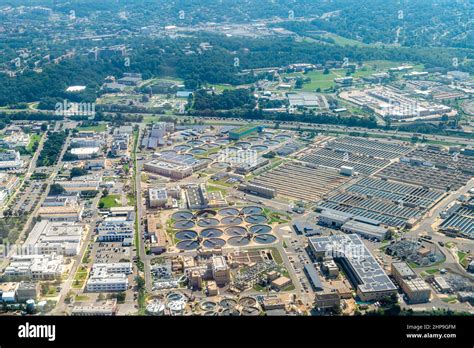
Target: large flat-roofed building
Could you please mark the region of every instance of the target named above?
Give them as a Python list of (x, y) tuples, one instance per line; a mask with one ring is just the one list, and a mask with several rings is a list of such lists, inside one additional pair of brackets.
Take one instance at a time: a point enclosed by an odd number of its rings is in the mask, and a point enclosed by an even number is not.
[(5, 268), (5, 275), (10, 276), (26, 277), (33, 279), (55, 279), (60, 278), (64, 269), (63, 262), (63, 255), (49, 254), (47, 255), (14, 255), (11, 259), (10, 265)]
[(98, 155), (100, 151), (100, 147), (82, 147), (78, 148), (74, 148), (70, 150), (72, 155), (76, 155), (78, 159), (89, 159), (94, 157)]
[(319, 223), (323, 225), (328, 226), (335, 228), (339, 228), (340, 227), (350, 220), (353, 216), (354, 215), (350, 214), (330, 209), (324, 209), (319, 216)]
[(351, 282), (356, 289), (359, 298), (363, 301), (379, 300), (386, 296), (396, 294), (397, 289), (390, 279), (364, 244), (358, 235), (354, 234), (348, 234), (344, 235), (335, 235), (324, 237), (313, 237), (309, 238), (309, 249), (311, 254), (315, 257), (321, 260), (328, 256), (332, 256), (340, 265)]
[(149, 204), (150, 208), (154, 208), (163, 207), (167, 204), (168, 200), (168, 196), (166, 188), (151, 188), (148, 190), (149, 198)]
[(23, 166), (23, 161), (21, 160), (20, 153), (17, 151), (12, 150), (8, 150), (6, 151), (0, 152), (0, 170), (17, 169)]
[(238, 140), (256, 132), (262, 132), (263, 130), (263, 126), (243, 126), (241, 127), (235, 128), (230, 130), (229, 133), (229, 139), (232, 140)]
[(134, 222), (125, 218), (107, 218), (99, 224), (98, 229), (98, 241), (105, 242), (122, 242), (128, 238), (133, 238), (134, 234)]
[(192, 167), (185, 165), (175, 164), (167, 162), (157, 160), (153, 160), (144, 164), (144, 169), (149, 172), (157, 174), (175, 179), (182, 179), (191, 175), (192, 175), (193, 171)]
[(245, 184), (239, 185), (238, 189), (252, 194), (266, 198), (273, 198), (277, 196), (277, 191), (275, 188), (267, 186), (253, 184), (247, 183), (249, 184)]
[(72, 316), (112, 316), (116, 315), (118, 308), (116, 299), (110, 299), (102, 303), (83, 304), (75, 305), (72, 310), (71, 313)]
[(82, 242), (84, 231), (84, 226), (69, 222), (51, 222), (44, 220), (36, 223), (22, 247), (34, 254), (61, 254), (67, 256), (73, 256), (78, 254)]
[(82, 219), (83, 207), (78, 205), (70, 205), (68, 206), (58, 206), (40, 207), (38, 211), (38, 216), (44, 219), (54, 222), (77, 222)]
[(64, 193), (64, 194), (56, 196), (47, 196), (43, 202), (41, 207), (61, 207), (75, 205), (78, 203), (78, 199), (79, 195), (78, 193)]
[(18, 287), (16, 293), (18, 303), (19, 302), (24, 302), (30, 299), (36, 300), (39, 297), (40, 293), (40, 286), (39, 282), (23, 281), (21, 281)]
[(315, 296), (315, 306), (319, 309), (329, 309), (338, 308), (340, 305), (341, 296), (336, 292), (332, 292), (334, 293), (317, 293)]
[(374, 238), (380, 241), (384, 240), (388, 234), (388, 229), (382, 226), (376, 226), (369, 224), (352, 220), (345, 222), (341, 227), (341, 230), (346, 233), (354, 233), (362, 236), (369, 239)]
[(0, 190), (6, 191), (7, 195), (8, 195), (12, 194), (16, 188), (20, 185), (20, 178), (14, 175), (10, 175), (5, 173), (0, 173)]
[(400, 286), (407, 297), (409, 303), (420, 303), (429, 302), (431, 294), (431, 290), (427, 283), (417, 275), (409, 265), (405, 262), (394, 262), (391, 266), (391, 272), (392, 276), (395, 280)]
[(55, 181), (55, 183), (61, 185), (65, 190), (65, 191), (69, 193), (74, 192), (89, 191), (93, 191), (98, 190), (100, 185), (100, 181), (98, 180), (84, 180), (80, 179), (82, 180), (75, 180), (63, 181), (59, 180)]
[(131, 263), (115, 263), (113, 264), (94, 264), (89, 278), (86, 285), (86, 290), (90, 292), (119, 292), (126, 291), (128, 287), (128, 280), (127, 275), (131, 273)]
[(95, 136), (87, 137), (83, 137), (75, 138), (71, 139), (71, 144), (70, 142), (71, 147), (76, 148), (97, 148), (101, 147), (104, 143), (104, 141), (103, 137), (96, 135)]

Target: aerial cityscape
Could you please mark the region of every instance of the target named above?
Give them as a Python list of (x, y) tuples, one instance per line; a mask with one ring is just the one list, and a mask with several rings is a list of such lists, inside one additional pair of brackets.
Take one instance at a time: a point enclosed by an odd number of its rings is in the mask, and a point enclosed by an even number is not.
[(474, 6), (472, 1), (425, 0), (399, 1), (221, 0), (181, 1), (0, 0), (0, 316), (469, 316), (474, 314)]

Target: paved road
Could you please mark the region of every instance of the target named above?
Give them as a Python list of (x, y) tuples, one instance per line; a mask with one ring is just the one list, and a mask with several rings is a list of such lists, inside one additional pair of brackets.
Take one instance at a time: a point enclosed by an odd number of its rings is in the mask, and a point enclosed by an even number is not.
[(150, 257), (146, 255), (145, 241), (143, 237), (144, 236), (142, 224), (143, 218), (143, 213), (144, 203), (142, 195), (141, 182), (141, 170), (143, 165), (143, 161), (138, 161), (137, 159), (139, 152), (139, 147), (143, 130), (142, 127), (139, 127), (138, 138), (138, 144), (135, 155), (135, 159), (136, 173), (134, 173), (136, 202), (137, 208), (137, 213), (138, 229), (137, 233), (139, 234), (138, 238), (139, 242), (139, 246), (136, 246), (140, 256), (140, 260), (144, 263), (144, 275), (146, 288), (147, 292), (152, 292), (152, 286), (150, 264)]

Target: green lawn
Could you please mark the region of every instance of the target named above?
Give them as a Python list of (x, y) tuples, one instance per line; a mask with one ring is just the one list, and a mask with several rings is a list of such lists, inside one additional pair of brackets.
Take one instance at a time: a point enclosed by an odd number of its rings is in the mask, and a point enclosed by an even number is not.
[(335, 85), (334, 79), (340, 77), (345, 77), (345, 70), (343, 69), (341, 70), (331, 70), (327, 75), (322, 71), (311, 71), (304, 75), (300, 74), (290, 74), (290, 76), (299, 76), (309, 78), (311, 79), (311, 82), (303, 85), (302, 91), (307, 91), (314, 92), (319, 88), (322, 90), (328, 89), (334, 87)]
[(34, 144), (39, 143), (40, 139), (41, 139), (41, 135), (35, 133), (31, 135), (29, 144), (28, 144), (26, 148), (28, 152), (33, 152), (33, 148)]
[(80, 131), (90, 131), (101, 132), (106, 131), (106, 124), (102, 124), (101, 122), (101, 124), (94, 126), (83, 126), (76, 128)]
[(108, 209), (114, 207), (119, 207), (121, 206), (120, 201), (120, 195), (109, 195), (100, 199), (99, 204), (103, 203), (104, 204), (103, 208), (106, 209)]

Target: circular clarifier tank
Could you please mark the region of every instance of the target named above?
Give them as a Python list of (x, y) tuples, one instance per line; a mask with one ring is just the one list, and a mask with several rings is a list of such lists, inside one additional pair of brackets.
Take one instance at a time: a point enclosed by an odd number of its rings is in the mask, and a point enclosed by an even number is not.
[(217, 144), (221, 145), (225, 145), (229, 144), (230, 141), (226, 139), (219, 139), (215, 141)]
[(197, 237), (198, 233), (192, 230), (183, 230), (185, 231), (180, 231), (175, 234), (175, 237), (180, 240), (189, 240), (194, 239)]
[(287, 140), (291, 139), (291, 136), (282, 134), (280, 135), (278, 135), (273, 138), (273, 139), (278, 141), (281, 142), (287, 141)]
[(171, 217), (174, 220), (190, 220), (195, 216), (189, 211), (179, 211), (174, 213), (173, 213)]
[(207, 143), (201, 146), (201, 147), (207, 150), (208, 151), (212, 149), (218, 148), (219, 146), (219, 144), (213, 143)]
[(185, 145), (178, 145), (173, 148), (173, 149), (178, 152), (187, 151), (191, 149), (191, 146)]
[(266, 234), (271, 233), (272, 229), (271, 226), (267, 225), (260, 224), (258, 225), (254, 225), (250, 227), (249, 226), (249, 231), (254, 234)]
[(204, 301), (202, 302), (201, 302), (199, 306), (200, 306), (201, 310), (206, 311), (216, 311), (217, 309), (218, 304), (216, 302), (210, 301)]
[(265, 215), (249, 215), (245, 217), (245, 221), (248, 223), (253, 224), (259, 224), (263, 223), (267, 221), (267, 219)]
[(253, 136), (246, 139), (249, 139), (247, 140), (254, 143), (259, 142), (264, 140), (264, 138), (263, 137), (259, 137)]
[(196, 240), (185, 240), (180, 242), (176, 245), (178, 249), (183, 250), (194, 250), (198, 248), (199, 246), (199, 242)]
[(246, 316), (257, 316), (260, 314), (260, 310), (256, 307), (252, 306), (250, 307), (246, 307), (242, 308), (241, 315)]
[(190, 146), (197, 147), (195, 146), (200, 146), (205, 143), (204, 142), (200, 140), (192, 140), (187, 142), (187, 144)]
[(243, 298), (239, 299), (238, 304), (244, 307), (249, 307), (256, 306), (257, 302), (256, 299), (252, 297), (247, 296), (245, 297), (241, 297)]
[(169, 156), (176, 155), (177, 153), (177, 151), (173, 150), (164, 150), (159, 152), (161, 153), (159, 154)]
[(250, 148), (251, 144), (252, 143), (246, 142), (238, 142), (234, 144), (236, 148), (237, 147), (241, 149), (245, 150), (249, 148)]
[(195, 147), (188, 151), (188, 152), (194, 155), (201, 155), (207, 153), (207, 150), (203, 148), (199, 147)]
[(268, 146), (264, 145), (255, 145), (251, 147), (251, 151), (252, 150), (259, 152), (260, 152), (268, 150)]
[(219, 220), (214, 218), (203, 218), (198, 221), (198, 226), (203, 227), (208, 227), (215, 226), (219, 225)]
[(195, 223), (191, 220), (179, 220), (175, 222), (174, 221), (173, 228), (178, 229), (190, 229), (194, 227), (195, 225)]
[(231, 164), (227, 162), (216, 162), (211, 165), (211, 168), (216, 169), (223, 169), (227, 168), (231, 166)]
[(234, 308), (235, 309), (224, 309), (220, 314), (220, 315), (225, 316), (240, 316), (240, 311)]
[(224, 225), (230, 226), (231, 225), (238, 225), (242, 223), (243, 221), (243, 219), (241, 217), (237, 216), (226, 216), (221, 220), (221, 224)]
[(280, 144), (278, 141), (274, 140), (267, 140), (262, 143), (265, 145), (271, 147), (276, 146)]
[(234, 299), (230, 298), (223, 298), (219, 303), (220, 306), (224, 309), (232, 309), (236, 307), (237, 303), (238, 302)]
[(205, 142), (214, 142), (216, 139), (216, 137), (211, 135), (207, 135), (203, 136), (199, 139)]
[(234, 208), (224, 208), (220, 210), (219, 209), (219, 214), (223, 216), (235, 216), (239, 215), (239, 210)]
[(270, 234), (260, 234), (255, 236), (254, 241), (259, 244), (269, 244), (274, 243), (277, 239), (276, 237)]
[(256, 206), (250, 206), (242, 208), (241, 212), (245, 215), (257, 215), (262, 213), (263, 212), (263, 208)]
[(223, 235), (223, 231), (221, 229), (213, 228), (208, 228), (201, 231), (201, 237), (206, 238), (217, 238), (222, 236)]
[(248, 233), (247, 229), (241, 226), (234, 226), (230, 227), (225, 230), (225, 234), (232, 237), (237, 236), (244, 236)]
[(220, 238), (210, 238), (204, 240), (203, 245), (204, 247), (209, 249), (222, 248), (226, 244), (225, 240), (224, 240)]
[(240, 247), (248, 245), (250, 242), (250, 240), (245, 236), (238, 236), (234, 237), (231, 237), (228, 241), (228, 242), (231, 246)]

